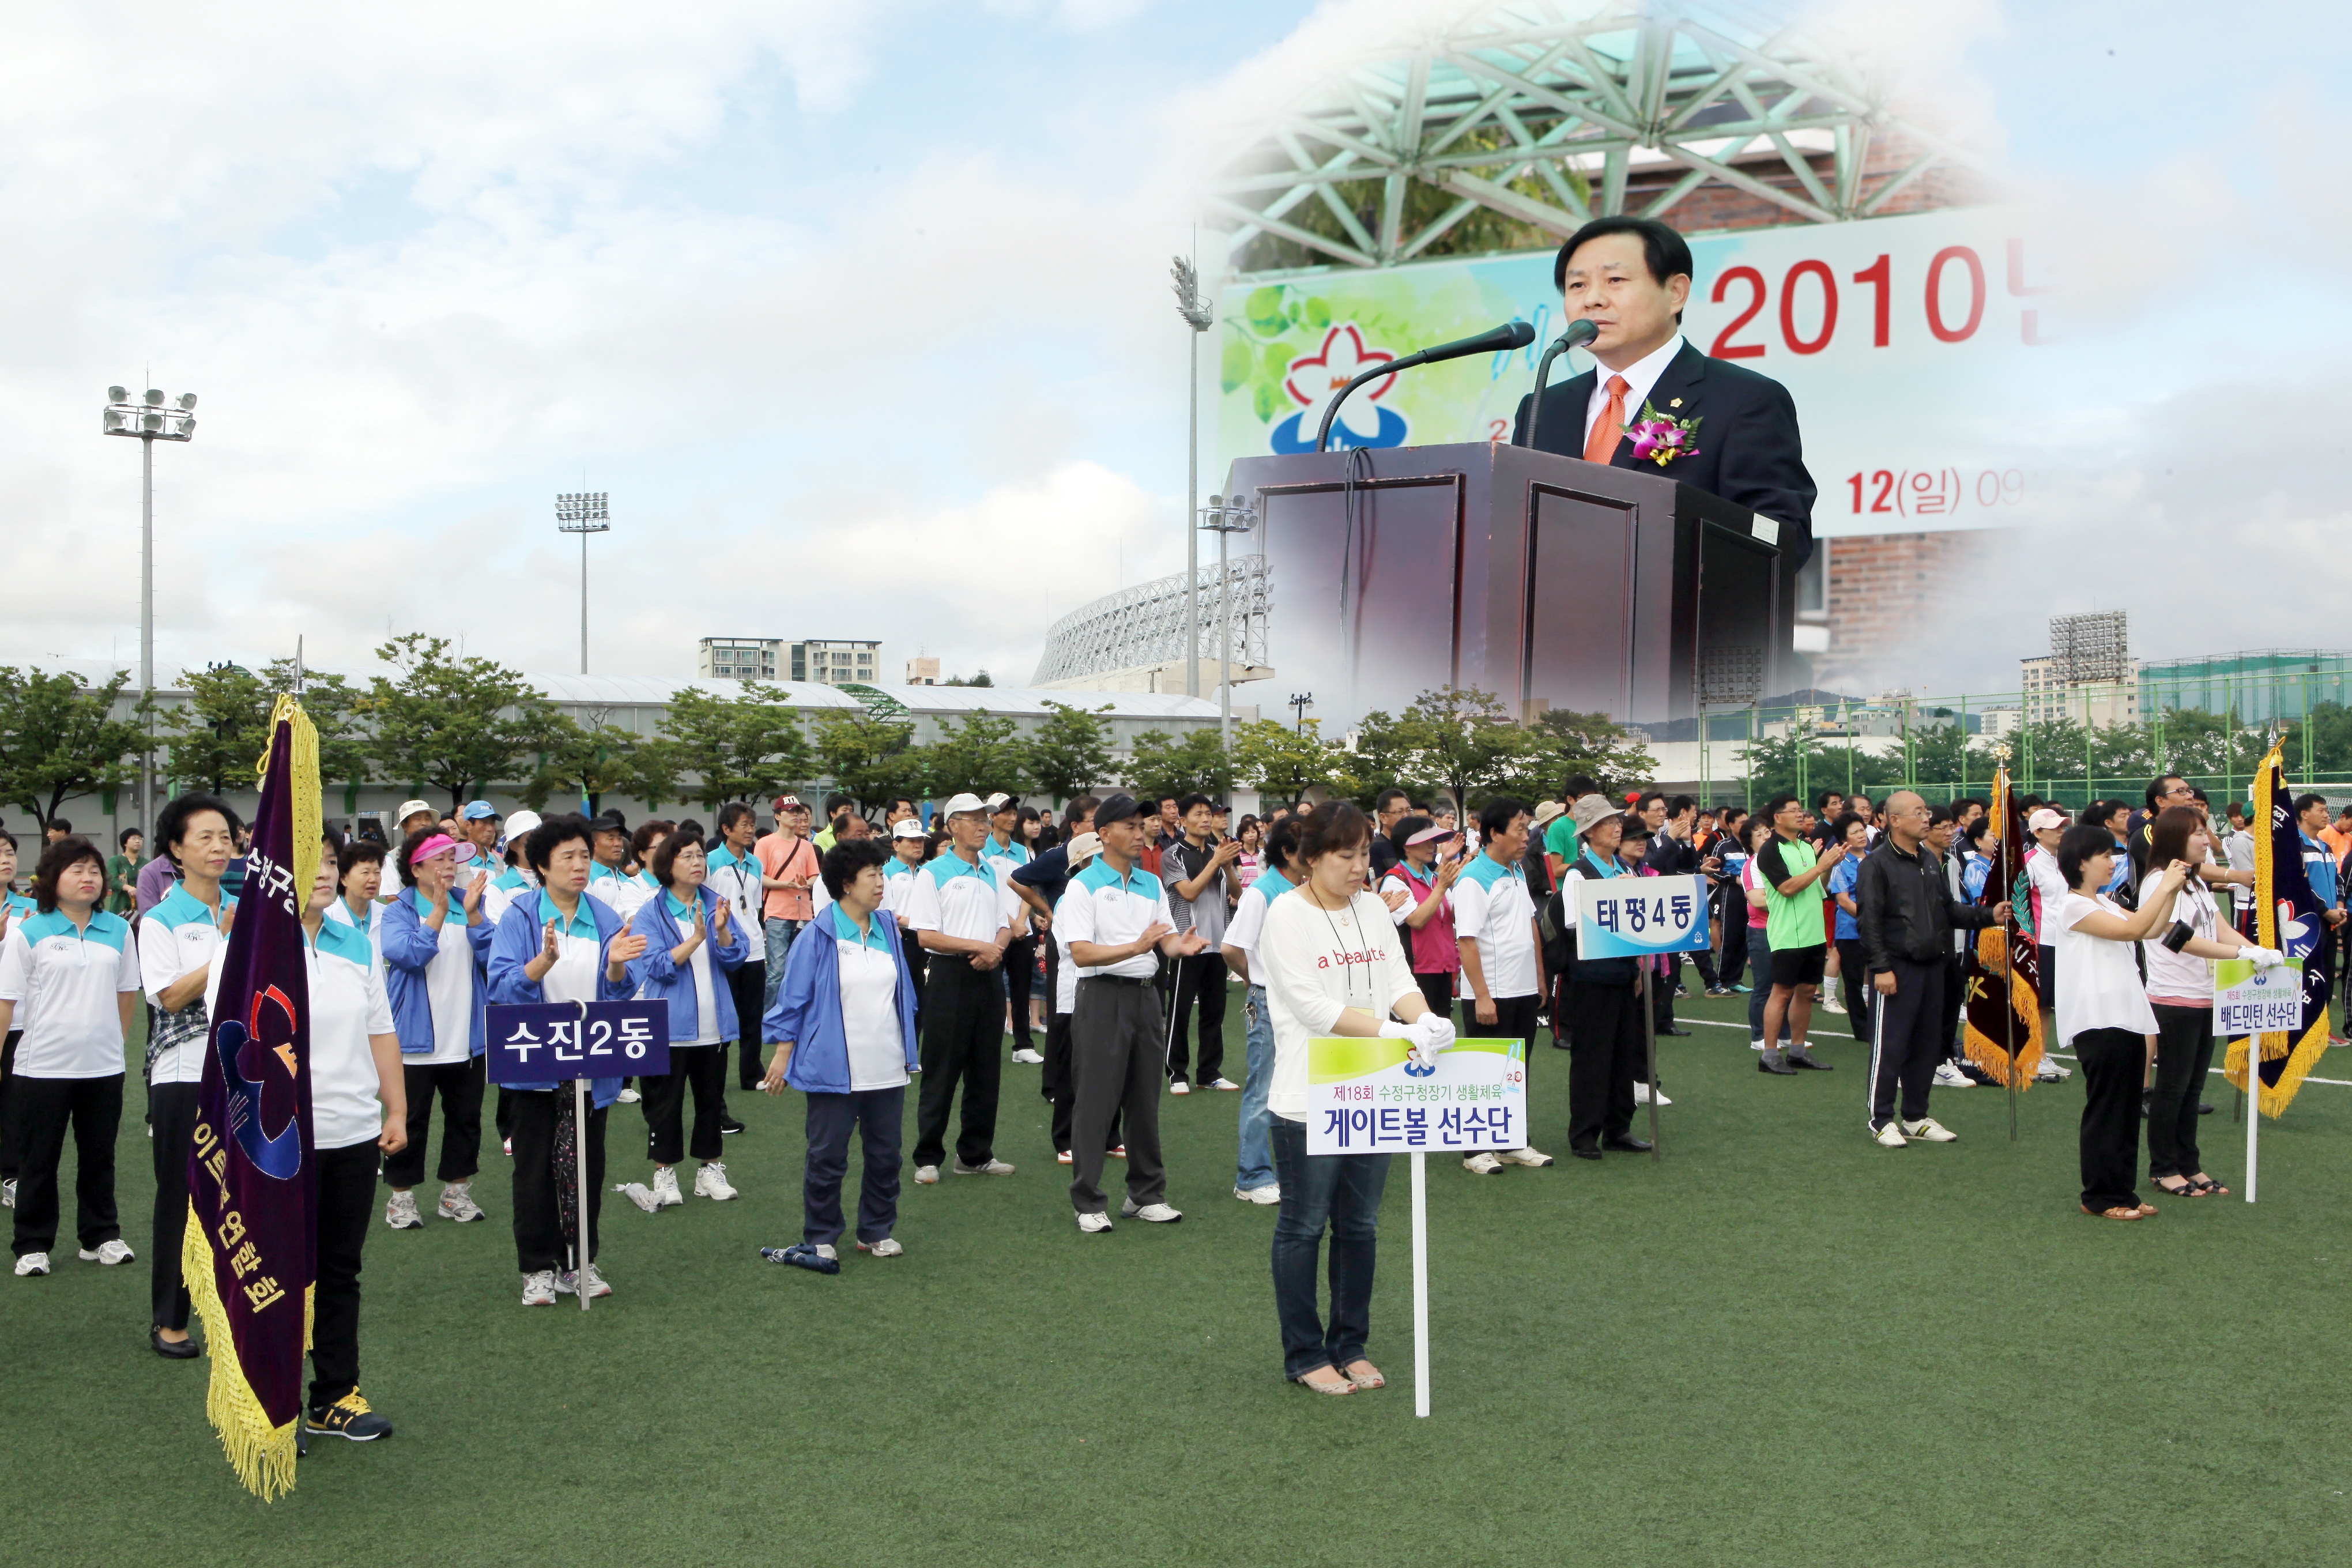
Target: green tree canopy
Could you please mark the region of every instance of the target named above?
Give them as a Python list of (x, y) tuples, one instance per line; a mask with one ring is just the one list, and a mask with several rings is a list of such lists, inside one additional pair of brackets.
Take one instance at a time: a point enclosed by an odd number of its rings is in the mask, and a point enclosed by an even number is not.
[(786, 785), (807, 782), (813, 753), (801, 714), (782, 693), (751, 682), (737, 696), (726, 700), (692, 687), (673, 692), (663, 731), (684, 769), (695, 776), (690, 797), (711, 813), (729, 801), (769, 797)]
[(530, 760), (553, 736), (554, 706), (520, 673), (477, 656), (451, 658), (448, 640), (411, 632), (380, 646), (375, 657), (396, 670), (396, 678), (374, 677), (360, 708), (373, 723), (372, 753), (384, 773), (396, 780), (418, 782), (446, 792), (453, 810), (491, 782), (526, 778)]
[[(259, 676), (230, 663), (181, 673), (191, 694), (190, 703), (172, 712), (169, 725), (159, 736), (169, 751), (169, 770), (173, 778), (214, 793), (254, 787), (257, 763), (269, 742), (269, 718), (278, 694), (295, 689), (297, 662), (289, 658), (273, 661)], [(303, 707), (319, 736), (321, 783), (364, 783), (368, 775), (368, 742), (354, 712), (359, 697), (341, 676), (305, 669), (300, 672)]]
[[(1275, 799), (1294, 805), (1314, 787), (1339, 788), (1344, 777), (1350, 787), (1354, 781), (1339, 770), (1345, 755), (1321, 739), (1318, 720), (1308, 719), (1297, 730), (1275, 721), (1263, 719), (1235, 727), (1233, 748), (1235, 771), (1243, 782)], [(1341, 793), (1355, 793), (1349, 786)]]
[[(0, 798), (25, 806), (45, 827), (74, 796), (125, 788), (138, 776), (134, 760), (147, 742), (142, 723), (111, 718), (115, 702), (129, 680), (128, 671), (117, 671), (102, 687), (84, 692), (77, 677), (66, 671), (48, 676), (37, 669), (0, 667)], [(246, 784), (253, 782), (254, 754), (246, 763)]]
[(823, 710), (816, 717), (813, 740), (818, 772), (832, 779), (836, 789), (850, 795), (862, 812), (869, 812), (899, 794), (919, 799), (925, 795), (929, 773), (927, 750), (913, 742), (914, 725), (911, 721), (880, 717), (864, 709)]
[(1536, 732), (1558, 750), (1551, 780), (1544, 793), (1546, 798), (1567, 777), (1580, 773), (1591, 776), (1603, 793), (1616, 793), (1655, 777), (1657, 765), (1643, 738), (1616, 722), (1604, 713), (1558, 709), (1546, 711), (1538, 721)]
[(1141, 795), (1179, 796), (1196, 792), (1221, 797), (1229, 792), (1234, 776), (1216, 731), (1202, 727), (1174, 737), (1155, 729), (1137, 734), (1131, 745), (1127, 773), (1129, 783)]
[(1068, 800), (1092, 790), (1096, 784), (1110, 775), (1114, 763), (1110, 728), (1100, 715), (1111, 711), (1109, 704), (1094, 710), (1048, 700), (1049, 714), (1030, 737), (1030, 771), (1038, 787), (1059, 800)]
[(941, 721), (941, 738), (928, 748), (929, 788), (942, 796), (966, 792), (983, 796), (1000, 791), (1018, 795), (1030, 787), (1031, 752), (1013, 719), (975, 709), (962, 721)]

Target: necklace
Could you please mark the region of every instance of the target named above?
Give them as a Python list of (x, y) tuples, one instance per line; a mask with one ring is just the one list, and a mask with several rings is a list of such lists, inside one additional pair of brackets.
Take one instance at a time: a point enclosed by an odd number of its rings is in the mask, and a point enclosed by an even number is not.
[[(1310, 895), (1310, 900), (1326, 917), (1327, 924), (1330, 929), (1336, 952), (1344, 956), (1349, 950), (1335, 919), (1333, 910), (1323, 904), (1321, 891), (1310, 885), (1306, 889)], [(1353, 1005), (1353, 972), (1358, 966), (1344, 962), (1340, 963), (1344, 1004)], [(1354, 899), (1349, 898), (1343, 906), (1350, 914), (1352, 925), (1357, 923), (1353, 911)], [(1372, 984), (1368, 973), (1367, 977), (1368, 1011)]]

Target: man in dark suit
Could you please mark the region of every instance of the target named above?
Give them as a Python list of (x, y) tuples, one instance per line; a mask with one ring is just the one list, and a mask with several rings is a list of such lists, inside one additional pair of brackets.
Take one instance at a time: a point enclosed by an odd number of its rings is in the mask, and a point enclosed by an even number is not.
[[(1562, 247), (1555, 262), (1555, 283), (1563, 292), (1565, 320), (1591, 319), (1601, 331), (1590, 349), (1599, 368), (1545, 389), (1532, 444), (1538, 448), (1672, 478), (1778, 520), (1785, 571), (1800, 570), (1812, 552), (1811, 512), (1817, 490), (1804, 466), (1794, 405), (1780, 384), (1726, 361), (1709, 358), (1681, 336), (1680, 319), (1693, 284), (1689, 246), (1671, 227), (1657, 220), (1619, 216), (1598, 218), (1583, 226)], [(1689, 451), (1663, 466), (1635, 456), (1635, 445), (1621, 432), (1642, 420), (1645, 405), (1664, 419), (1698, 421)], [(1525, 434), (1531, 399), (1521, 399), (1517, 429)]]

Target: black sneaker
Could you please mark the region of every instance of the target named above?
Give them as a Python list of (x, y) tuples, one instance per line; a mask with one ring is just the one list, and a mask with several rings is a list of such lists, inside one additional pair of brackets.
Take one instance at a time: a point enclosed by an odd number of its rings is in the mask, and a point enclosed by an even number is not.
[(721, 1116), (719, 1126), (722, 1134), (730, 1135), (745, 1131), (745, 1124), (731, 1116)]
[(305, 1425), (310, 1435), (340, 1436), (357, 1442), (366, 1442), (392, 1435), (394, 1428), (388, 1419), (372, 1411), (365, 1398), (355, 1390), (330, 1405), (311, 1408)]

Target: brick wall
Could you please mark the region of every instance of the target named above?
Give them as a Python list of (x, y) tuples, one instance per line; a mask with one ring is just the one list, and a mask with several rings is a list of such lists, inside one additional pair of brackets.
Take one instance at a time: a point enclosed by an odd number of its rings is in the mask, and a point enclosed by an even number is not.
[[(1662, 216), (1681, 233), (1691, 234), (1802, 224), (1806, 221), (1785, 206), (1732, 186), (1710, 182), (1692, 191)], [(1983, 201), (1990, 195), (1980, 177), (1961, 166), (1946, 164), (1929, 170), (1890, 198), (1873, 216), (1891, 216)], [(1865, 163), (1864, 195), (1916, 160), (1919, 148), (1895, 132), (1875, 137)], [(1643, 171), (1630, 181), (1623, 210), (1633, 213), (1645, 212), (1652, 195), (1679, 179), (1686, 171), (1676, 166)], [(1741, 172), (1810, 202), (1811, 197), (1787, 166), (1776, 161), (1741, 161)], [(1824, 186), (1833, 184), (1833, 161), (1825, 153), (1808, 159)]]
[(1827, 652), (1813, 656), (1816, 685), (1833, 689), (1867, 689), (1886, 679), (1905, 680), (1917, 648), (1948, 634), (1954, 616), (2004, 536), (1995, 531), (1945, 531), (1839, 538), (1827, 541), (1827, 605), (1830, 643)]

